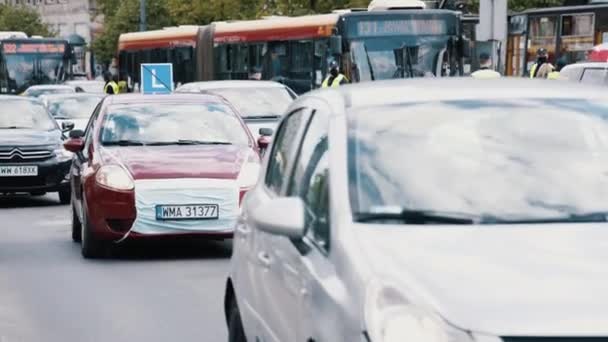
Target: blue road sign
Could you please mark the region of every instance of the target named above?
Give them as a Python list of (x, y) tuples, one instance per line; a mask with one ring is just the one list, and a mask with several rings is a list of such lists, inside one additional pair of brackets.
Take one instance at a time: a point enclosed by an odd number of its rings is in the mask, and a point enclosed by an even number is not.
[(170, 94), (173, 90), (173, 72), (171, 63), (158, 63), (154, 64), (141, 64), (141, 92), (144, 94)]

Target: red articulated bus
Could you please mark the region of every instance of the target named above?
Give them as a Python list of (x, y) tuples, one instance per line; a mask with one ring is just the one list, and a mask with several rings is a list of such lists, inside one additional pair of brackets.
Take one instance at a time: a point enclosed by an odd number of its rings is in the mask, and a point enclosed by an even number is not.
[(295, 17), (275, 17), (250, 21), (218, 22), (205, 26), (182, 26), (153, 31), (122, 34), (119, 40), (119, 68), (121, 78), (129, 80), (131, 86), (136, 89), (139, 82), (139, 63), (173, 63), (175, 85), (196, 81), (248, 79), (252, 72), (262, 72), (262, 79), (282, 82), (300, 94), (320, 86), (327, 71), (328, 62), (332, 59), (338, 60), (348, 78), (354, 82), (407, 77), (438, 77), (463, 75), (463, 42), (459, 12), (444, 10), (400, 10), (342, 11), (336, 13)]

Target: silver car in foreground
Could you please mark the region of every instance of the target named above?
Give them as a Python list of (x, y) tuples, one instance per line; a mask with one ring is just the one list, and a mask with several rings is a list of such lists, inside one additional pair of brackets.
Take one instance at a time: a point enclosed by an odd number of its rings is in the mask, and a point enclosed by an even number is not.
[(231, 268), (226, 287), (225, 306), (230, 341), (271, 342), (313, 341), (384, 342), (591, 342), (608, 341), (608, 97), (604, 91), (570, 83), (527, 80), (452, 80), (407, 80), (369, 83), (313, 92), (295, 100), (279, 126), (256, 187), (246, 195), (235, 235)]

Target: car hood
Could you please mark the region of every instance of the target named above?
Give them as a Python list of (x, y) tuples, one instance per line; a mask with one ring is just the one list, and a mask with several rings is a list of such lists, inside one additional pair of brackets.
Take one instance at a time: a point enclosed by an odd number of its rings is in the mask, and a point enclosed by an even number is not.
[(502, 226), (475, 228), (442, 227), (428, 228), (372, 226), (363, 228), (358, 232), (365, 259), (369, 260), (377, 278), (396, 283), (411, 300), (421, 300), (424, 305), (429, 305), (450, 323), (463, 329), (502, 336), (608, 336), (608, 234), (608, 224), (562, 224), (549, 227), (540, 225)]
[(120, 163), (126, 167), (135, 180), (142, 179), (196, 178), (233, 179), (237, 178), (243, 162), (247, 160), (249, 153), (253, 153), (252, 149), (246, 146), (222, 145), (199, 146), (150, 146), (104, 147), (102, 154), (105, 163)]
[(57, 145), (62, 143), (61, 139), (62, 135), (59, 130), (46, 131), (26, 129), (0, 129), (0, 146), (32, 146), (53, 145)]
[(84, 131), (88, 123), (89, 119), (58, 119), (56, 120), (60, 126), (61, 128), (61, 124), (64, 122), (71, 122), (75, 124), (74, 129), (81, 130), (83, 130)]
[(276, 127), (278, 126), (280, 119), (250, 119), (244, 118), (244, 121), (255, 139), (257, 140), (259, 137), (259, 128), (270, 128), (276, 131)]

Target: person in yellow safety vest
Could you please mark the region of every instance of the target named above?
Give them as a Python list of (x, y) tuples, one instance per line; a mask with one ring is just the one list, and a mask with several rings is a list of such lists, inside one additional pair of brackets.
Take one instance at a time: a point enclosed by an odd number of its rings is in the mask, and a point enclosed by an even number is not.
[(471, 74), (472, 78), (485, 79), (492, 79), (501, 78), (501, 74), (493, 69), (492, 71), (492, 60), (489, 54), (485, 53), (481, 53), (479, 57), (480, 65), (480, 69)]
[(553, 80), (559, 80), (560, 78), (561, 70), (567, 65), (566, 61), (562, 58), (559, 58), (556, 64), (556, 68), (553, 72), (549, 73), (547, 78)]
[(334, 87), (338, 87), (349, 82), (345, 75), (339, 72), (339, 66), (336, 60), (332, 60), (329, 65), (329, 74), (323, 82), (322, 84), (322, 88)]
[(106, 83), (104, 87), (104, 93), (107, 94), (117, 94), (120, 92), (119, 87), (117, 83), (112, 77), (109, 71), (104, 74), (104, 79)]
[(532, 65), (530, 72), (530, 79), (537, 78), (547, 78), (550, 73), (553, 72), (554, 68), (552, 64), (548, 62), (548, 51), (544, 48), (540, 48), (537, 52), (537, 59), (536, 63)]

